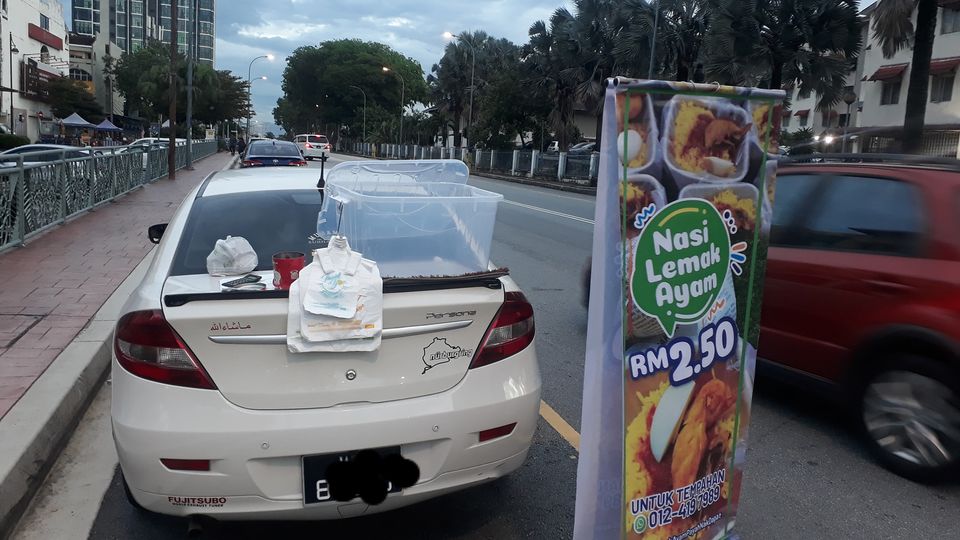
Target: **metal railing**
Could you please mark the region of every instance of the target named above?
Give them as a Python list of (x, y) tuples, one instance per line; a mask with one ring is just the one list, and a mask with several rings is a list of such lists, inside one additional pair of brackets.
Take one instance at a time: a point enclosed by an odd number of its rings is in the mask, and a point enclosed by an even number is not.
[(587, 154), (543, 153), (533, 150), (468, 150), (461, 148), (446, 148), (435, 146), (427, 146), (355, 143), (344, 147), (347, 151), (357, 155), (374, 157), (382, 159), (457, 159), (467, 162), (472, 170), (506, 175), (531, 177), (546, 181), (570, 183), (591, 184), (597, 178), (599, 154), (595, 152)]
[[(21, 245), (31, 237), (74, 216), (110, 201), (141, 186), (166, 176), (168, 172), (168, 148), (158, 146), (146, 150), (142, 147), (94, 147), (33, 152), (12, 155), (0, 155), (0, 251), (12, 246)], [(217, 141), (195, 141), (192, 146), (194, 160), (216, 153)], [(178, 144), (176, 155), (176, 166), (179, 170), (186, 165), (186, 147)]]

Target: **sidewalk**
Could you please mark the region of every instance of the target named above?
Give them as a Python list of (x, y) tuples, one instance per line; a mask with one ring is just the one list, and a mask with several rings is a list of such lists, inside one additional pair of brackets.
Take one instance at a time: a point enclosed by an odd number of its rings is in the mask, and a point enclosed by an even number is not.
[(7, 413), (51, 363), (88, 323), (101, 306), (153, 247), (146, 236), (147, 226), (168, 221), (186, 194), (212, 172), (219, 170), (232, 161), (232, 155), (218, 153), (195, 163), (195, 171), (179, 170), (175, 181), (161, 179), (29, 241), (25, 247), (13, 249), (0, 254), (0, 272), (4, 284), (0, 294), (0, 419)]

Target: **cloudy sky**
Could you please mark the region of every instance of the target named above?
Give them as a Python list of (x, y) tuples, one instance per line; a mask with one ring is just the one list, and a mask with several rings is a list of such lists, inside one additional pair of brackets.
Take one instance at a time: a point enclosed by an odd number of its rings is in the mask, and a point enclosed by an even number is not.
[[(253, 84), (253, 99), (257, 117), (273, 130), (272, 110), (282, 93), (280, 84), (286, 56), (299, 46), (316, 44), (329, 39), (352, 38), (382, 42), (420, 62), (426, 71), (440, 58), (445, 43), (442, 36), (444, 31), (484, 30), (497, 37), (505, 37), (517, 43), (525, 42), (529, 26), (538, 19), (545, 19), (567, 0), (379, 0), (218, 0), (216, 15), (216, 68), (231, 70), (245, 78), (250, 60), (262, 54), (273, 53), (276, 58), (272, 63), (261, 59), (254, 64), (253, 77), (266, 75), (269, 79)], [(65, 17), (70, 25), (69, 0), (61, 0), (65, 7)]]

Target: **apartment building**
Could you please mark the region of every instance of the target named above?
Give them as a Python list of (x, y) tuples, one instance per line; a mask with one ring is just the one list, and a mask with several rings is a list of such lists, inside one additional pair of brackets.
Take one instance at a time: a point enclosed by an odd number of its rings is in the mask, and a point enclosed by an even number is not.
[(0, 122), (16, 134), (28, 137), (32, 141), (39, 140), (41, 133), (52, 133), (57, 129), (47, 99), (45, 83), (53, 78), (67, 75), (69, 68), (69, 55), (67, 33), (62, 6), (58, 0), (10, 0), (0, 3), (0, 88)]
[[(133, 52), (153, 38), (167, 44), (171, 42), (171, 0), (72, 0), (72, 14), (73, 32), (92, 37), (104, 30), (123, 52)], [(189, 20), (191, 3), (195, 9), (197, 60), (212, 66), (215, 60), (215, 0), (178, 0), (178, 32), (177, 41), (182, 51), (186, 53), (190, 24)]]

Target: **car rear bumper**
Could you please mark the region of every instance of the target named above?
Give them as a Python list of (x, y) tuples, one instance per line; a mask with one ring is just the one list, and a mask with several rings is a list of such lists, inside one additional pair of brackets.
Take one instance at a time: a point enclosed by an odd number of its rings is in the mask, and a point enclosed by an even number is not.
[(328, 152), (322, 149), (318, 148), (310, 148), (312, 149), (303, 148), (302, 151), (304, 158), (312, 158), (316, 157), (318, 158), (329, 154)]
[[(202, 514), (224, 519), (334, 519), (390, 510), (504, 476), (524, 463), (537, 424), (541, 381), (533, 346), (513, 357), (469, 372), (457, 386), (443, 393), (387, 403), (348, 404), (324, 409), (294, 410), (247, 410), (229, 403), (219, 392), (167, 386), (133, 376), (113, 362), (112, 413), (114, 437), (123, 473), (136, 501), (150, 511), (179, 516)], [(326, 454), (399, 445), (405, 458), (415, 461), (420, 469), (420, 481), (414, 486), (391, 496), (381, 505), (368, 506), (357, 499), (348, 503), (328, 502), (304, 506), (301, 459), (303, 455)], [(160, 458), (211, 459), (211, 472), (170, 471), (160, 463)], [(477, 432), (515, 422), (516, 426), (510, 435), (479, 444)]]

